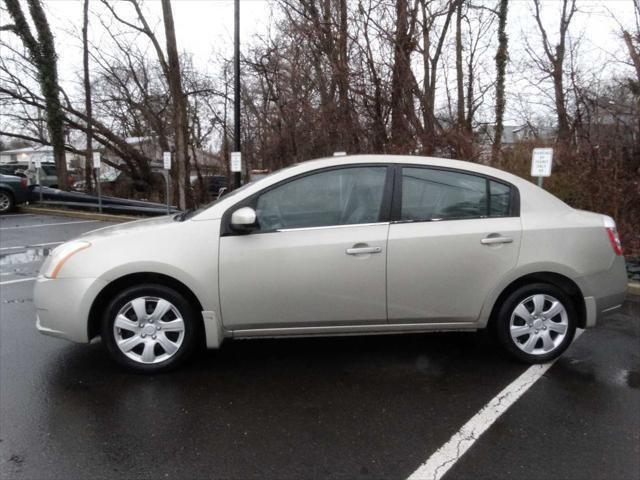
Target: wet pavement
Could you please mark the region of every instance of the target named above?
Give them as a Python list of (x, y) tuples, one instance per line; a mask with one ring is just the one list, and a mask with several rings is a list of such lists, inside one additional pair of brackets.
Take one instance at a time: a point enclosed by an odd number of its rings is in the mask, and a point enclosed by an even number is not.
[[(64, 240), (105, 225), (101, 223), (70, 223), (72, 218), (11, 215), (0, 219), (0, 476), (4, 479), (79, 478), (406, 478), (496, 394), (528, 368), (505, 357), (488, 335), (471, 333), (308, 339), (228, 341), (220, 351), (204, 352), (179, 371), (153, 376), (131, 374), (113, 365), (99, 343), (79, 346), (35, 332), (31, 277), (35, 275), (48, 246), (40, 245)], [(640, 479), (640, 297), (630, 297), (623, 310), (582, 335), (564, 356), (473, 445), (444, 478), (601, 478)]]

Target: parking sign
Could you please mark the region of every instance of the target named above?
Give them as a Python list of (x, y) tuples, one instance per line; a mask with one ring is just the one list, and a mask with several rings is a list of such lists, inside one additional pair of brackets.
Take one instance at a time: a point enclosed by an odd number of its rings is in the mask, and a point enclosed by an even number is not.
[(531, 168), (531, 176), (536, 177), (549, 177), (551, 174), (553, 154), (553, 148), (535, 148), (533, 150)]
[(230, 170), (235, 173), (237, 172), (241, 172), (242, 170), (241, 157), (241, 152), (231, 152)]

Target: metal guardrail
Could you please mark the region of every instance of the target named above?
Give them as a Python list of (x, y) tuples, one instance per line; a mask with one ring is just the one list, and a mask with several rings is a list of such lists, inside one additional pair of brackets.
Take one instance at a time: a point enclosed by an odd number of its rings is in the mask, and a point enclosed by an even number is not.
[[(132, 213), (137, 213), (157, 215), (166, 215), (167, 211), (166, 207), (153, 207), (133, 206), (109, 204), (105, 204), (103, 203), (101, 207), (103, 211), (112, 211)], [(100, 210), (100, 203), (75, 202), (42, 200), (44, 201), (32, 201), (31, 203), (36, 206), (74, 207), (75, 208), (91, 210)], [(173, 207), (168, 213), (178, 213), (181, 211)]]
[(69, 192), (48, 187), (35, 186), (31, 190), (31, 196), (30, 200), (34, 205), (51, 206), (64, 206), (83, 209), (94, 210), (103, 210), (145, 214), (148, 215), (162, 215), (181, 212), (177, 207), (159, 203), (126, 199), (108, 196), (101, 196), (100, 199), (96, 196), (74, 191)]

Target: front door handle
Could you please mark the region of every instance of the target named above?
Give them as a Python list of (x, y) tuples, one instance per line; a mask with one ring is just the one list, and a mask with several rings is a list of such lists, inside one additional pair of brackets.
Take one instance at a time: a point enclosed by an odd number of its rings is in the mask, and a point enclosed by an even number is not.
[(490, 235), (485, 238), (481, 239), (481, 244), (486, 245), (503, 244), (508, 243), (512, 243), (514, 238), (510, 237), (502, 236), (498, 235), (492, 236), (494, 235)]
[(348, 255), (371, 254), (375, 253), (379, 253), (382, 251), (382, 247), (353, 247), (355, 248), (350, 248), (346, 249), (346, 254)]

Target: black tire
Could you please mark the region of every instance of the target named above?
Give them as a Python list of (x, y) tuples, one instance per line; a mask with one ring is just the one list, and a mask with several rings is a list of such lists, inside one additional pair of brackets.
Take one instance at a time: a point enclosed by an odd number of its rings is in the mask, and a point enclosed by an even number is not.
[[(142, 284), (128, 288), (114, 296), (106, 308), (102, 319), (101, 330), (103, 342), (109, 354), (116, 362), (130, 370), (146, 373), (156, 373), (174, 369), (186, 361), (193, 353), (198, 343), (197, 339), (200, 334), (200, 323), (197, 316), (197, 312), (181, 294), (170, 288), (163, 285), (153, 284)], [(177, 311), (183, 321), (183, 330), (181, 343), (175, 352), (168, 358), (157, 363), (142, 363), (142, 359), (137, 361), (129, 357), (118, 347), (115, 335), (114, 323), (119, 312), (131, 301), (143, 297), (152, 297), (168, 301)], [(170, 320), (175, 318), (172, 311), (161, 318)], [(153, 307), (153, 301), (148, 301), (144, 304), (149, 314), (149, 306)], [(139, 323), (136, 314), (132, 317), (137, 319), (132, 323)], [(167, 354), (160, 345), (160, 352)], [(134, 348), (138, 348), (141, 344), (144, 350), (144, 342)], [(146, 339), (139, 342), (150, 341), (148, 337)], [(132, 353), (136, 353), (135, 349), (131, 349)], [(152, 319), (146, 322), (153, 323)]]
[[(500, 305), (496, 316), (494, 325), (499, 342), (511, 356), (520, 361), (532, 364), (545, 363), (558, 357), (568, 348), (574, 337), (577, 324), (577, 316), (575, 308), (570, 298), (560, 289), (552, 285), (544, 283), (536, 283), (523, 286), (511, 293)], [(524, 344), (529, 338), (526, 333), (515, 341), (511, 335), (511, 321), (512, 315), (521, 302), (535, 295), (546, 295), (559, 301), (565, 309), (567, 325), (564, 338), (560, 339), (555, 347), (547, 353), (541, 353), (535, 354), (526, 352), (515, 343), (517, 342)], [(532, 338), (535, 346), (539, 345), (538, 350), (542, 349), (542, 339), (538, 341)], [(535, 326), (528, 328), (537, 335), (538, 331), (542, 334), (542, 330), (534, 330)], [(550, 328), (543, 334), (552, 335), (552, 328)], [(544, 329), (546, 331), (548, 327), (545, 324)], [(544, 322), (552, 321), (547, 318)], [(552, 341), (557, 342), (555, 337)], [(522, 326), (527, 328), (528, 324)], [(548, 305), (547, 300), (544, 305)]]
[(4, 214), (12, 211), (15, 207), (15, 200), (12, 193), (4, 189), (0, 189), (0, 214)]

